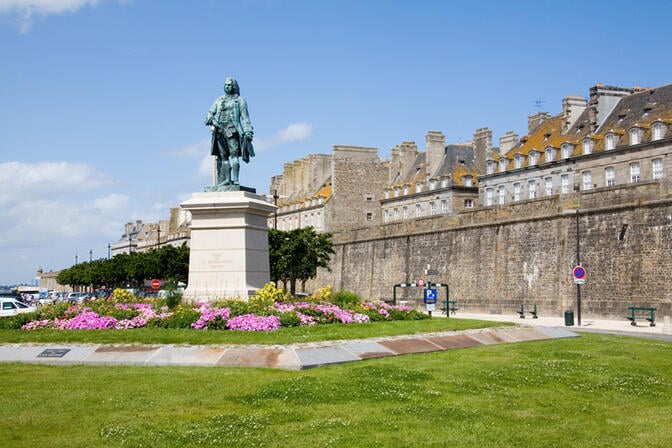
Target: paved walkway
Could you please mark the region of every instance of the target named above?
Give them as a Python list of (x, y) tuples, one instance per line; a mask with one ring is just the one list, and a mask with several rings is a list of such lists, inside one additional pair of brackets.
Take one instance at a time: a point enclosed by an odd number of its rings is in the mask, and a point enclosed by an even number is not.
[[(516, 322), (516, 327), (500, 327), (454, 332), (443, 332), (407, 336), (297, 344), (285, 346), (243, 346), (237, 345), (205, 346), (156, 345), (69, 344), (65, 343), (33, 344), (0, 344), (0, 362), (18, 362), (62, 365), (85, 364), (97, 365), (194, 366), (222, 366), (274, 368), (296, 370), (383, 357), (448, 350), (473, 346), (523, 342), (536, 340), (577, 337), (584, 331), (606, 332), (631, 336), (649, 337), (672, 341), (669, 319), (665, 319), (659, 326), (651, 327), (642, 323), (633, 327), (629, 321), (599, 320), (583, 317), (581, 326), (565, 326), (564, 318), (545, 317), (521, 319), (518, 315), (499, 315), (458, 313), (449, 318)], [(440, 314), (433, 318), (446, 318)]]

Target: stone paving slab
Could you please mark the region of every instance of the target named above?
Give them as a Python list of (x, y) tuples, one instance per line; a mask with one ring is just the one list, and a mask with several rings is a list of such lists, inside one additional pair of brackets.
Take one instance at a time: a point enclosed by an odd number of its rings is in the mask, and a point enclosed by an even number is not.
[(378, 358), (396, 355), (378, 342), (362, 341), (357, 342), (344, 344), (343, 348), (351, 353), (361, 360)]
[(482, 343), (470, 335), (464, 334), (456, 334), (458, 335), (453, 335), (438, 337), (434, 337), (428, 338), (428, 341), (441, 347), (441, 349), (446, 350), (458, 348), (463, 348), (475, 346), (482, 345)]
[(145, 365), (147, 362), (160, 348), (159, 346), (100, 346), (88, 356), (85, 362), (95, 364), (113, 364), (136, 365)]
[(217, 363), (218, 366), (255, 367), (277, 368), (291, 370), (299, 370), (301, 367), (299, 360), (292, 350), (284, 348), (260, 348), (254, 347), (252, 348), (238, 347), (227, 349)]
[(384, 347), (388, 348), (398, 355), (418, 353), (426, 353), (443, 350), (442, 348), (426, 339), (413, 338), (411, 339), (400, 339), (380, 342)]
[(318, 367), (325, 365), (355, 361), (359, 361), (360, 359), (352, 353), (339, 346), (325, 346), (327, 347), (303, 348), (298, 348), (294, 349), (295, 353), (299, 360), (299, 363), (302, 369)]
[(217, 364), (218, 360), (222, 357), (225, 350), (223, 347), (193, 346), (164, 346), (159, 348), (146, 362), (147, 365), (156, 365), (160, 366), (167, 365), (176, 365), (213, 366)]

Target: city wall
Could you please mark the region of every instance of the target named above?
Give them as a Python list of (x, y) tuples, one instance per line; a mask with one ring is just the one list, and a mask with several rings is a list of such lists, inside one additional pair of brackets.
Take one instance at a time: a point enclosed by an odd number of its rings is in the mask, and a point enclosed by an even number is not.
[[(308, 292), (330, 283), (335, 291), (342, 289), (355, 292), (365, 298), (392, 298), (394, 284), (415, 282), (419, 278), (429, 279), (424, 272), (428, 265), (440, 273), (429, 278), (433, 282), (449, 284), (450, 300), (456, 300), (461, 311), (513, 314), (524, 304), (526, 309), (536, 304), (541, 314), (559, 316), (567, 309), (576, 310), (577, 290), (571, 271), (577, 263), (577, 240), (579, 261), (587, 271), (586, 283), (580, 287), (582, 315), (588, 317), (625, 318), (629, 306), (652, 306), (658, 309), (656, 316), (670, 315), (672, 308), (672, 195), (666, 182), (607, 188), (486, 208), (451, 216), (436, 216), (334, 234), (334, 250), (330, 272), (320, 271), (317, 278), (306, 285)], [(409, 300), (412, 305), (422, 306), (422, 288), (397, 288), (397, 300)], [(444, 288), (438, 288), (439, 300), (445, 300)]]

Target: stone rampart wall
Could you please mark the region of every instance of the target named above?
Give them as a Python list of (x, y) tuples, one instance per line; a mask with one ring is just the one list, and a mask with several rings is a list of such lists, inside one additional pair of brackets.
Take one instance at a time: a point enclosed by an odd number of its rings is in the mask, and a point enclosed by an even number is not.
[[(587, 272), (587, 281), (581, 288), (582, 315), (586, 317), (625, 318), (628, 306), (655, 306), (661, 319), (672, 312), (672, 197), (664, 184), (653, 184), (613, 188), (589, 193), (577, 193), (501, 207), (495, 207), (449, 216), (430, 217), (334, 234), (335, 251), (330, 272), (323, 270), (306, 288), (309, 292), (330, 283), (335, 291), (342, 289), (355, 292), (366, 298), (392, 298), (394, 284), (414, 282), (423, 276), (428, 264), (440, 273), (430, 281), (449, 284), (451, 300), (457, 300), (460, 310), (468, 311), (512, 314), (524, 304), (526, 308), (536, 304), (543, 315), (561, 316), (566, 309), (576, 310), (577, 289), (571, 274), (577, 260), (577, 223), (578, 219), (580, 260)], [(397, 300), (408, 300), (419, 307), (422, 303), (422, 288), (397, 288)], [(439, 288), (439, 300), (445, 300), (444, 288)]]

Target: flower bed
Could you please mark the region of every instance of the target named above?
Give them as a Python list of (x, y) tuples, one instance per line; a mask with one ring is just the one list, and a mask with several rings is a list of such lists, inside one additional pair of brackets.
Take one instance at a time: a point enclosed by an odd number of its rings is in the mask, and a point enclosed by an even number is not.
[(35, 318), (19, 327), (24, 330), (48, 329), (67, 330), (104, 330), (109, 329), (124, 330), (147, 327), (164, 328), (188, 328), (200, 330), (273, 331), (284, 327), (301, 326), (309, 326), (321, 324), (360, 324), (374, 321), (422, 319), (427, 316), (406, 306), (394, 306), (383, 303), (369, 303), (357, 304), (345, 310), (332, 303), (317, 301), (290, 302), (284, 301), (262, 303), (258, 300), (247, 302), (230, 300), (213, 303), (199, 303), (186, 306), (182, 305), (170, 310), (159, 301), (155, 302), (127, 304), (123, 303), (95, 302), (80, 306), (45, 307), (36, 313)]

